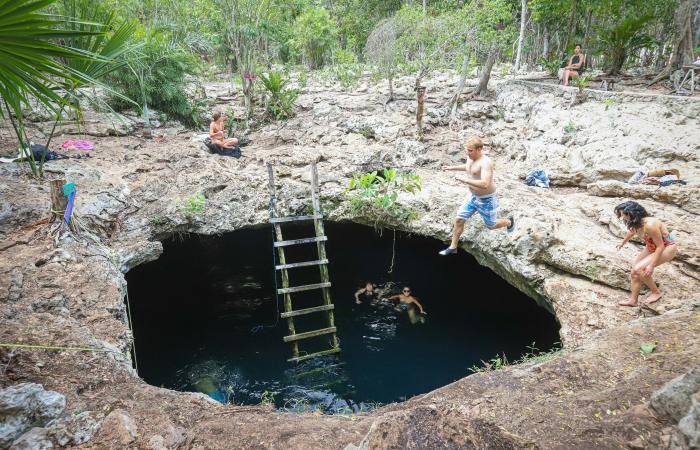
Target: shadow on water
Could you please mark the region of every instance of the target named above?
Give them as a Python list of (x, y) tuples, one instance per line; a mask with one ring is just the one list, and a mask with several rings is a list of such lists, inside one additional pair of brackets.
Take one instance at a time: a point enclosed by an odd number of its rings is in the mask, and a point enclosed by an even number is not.
[[(541, 350), (550, 350), (558, 340), (558, 326), (554, 317), (466, 253), (444, 258), (436, 253), (444, 245), (433, 239), (397, 233), (395, 264), (390, 275), (393, 233), (386, 230), (381, 236), (369, 227), (343, 223), (327, 223), (328, 249), (336, 323), (342, 351), (338, 356), (318, 358), (295, 365), (286, 362), (291, 348), (281, 340), (287, 333), (286, 322), (278, 317), (273, 270), (272, 237), (269, 227), (243, 230), (216, 237), (195, 235), (183, 241), (164, 241), (164, 255), (158, 260), (135, 268), (127, 274), (139, 374), (151, 384), (177, 390), (203, 392), (220, 401), (241, 404), (273, 403), (278, 407), (296, 411), (317, 409), (330, 413), (357, 411), (424, 393), (468, 375), (470, 367), (501, 353), (513, 361), (534, 345)], [(388, 294), (397, 294), (407, 284), (429, 314), (412, 325), (407, 312), (386, 301), (356, 305), (353, 294), (367, 279), (388, 288)], [(291, 270), (291, 285), (319, 282), (317, 267)], [(303, 261), (317, 259), (313, 244), (288, 249), (287, 261)], [(293, 296), (295, 309), (321, 304), (320, 290)], [(321, 314), (296, 320), (297, 332), (324, 327)], [(312, 236), (314, 227), (288, 226), (284, 228), (286, 239)], [(315, 342), (302, 341), (300, 349), (323, 349), (323, 338), (315, 338)]]

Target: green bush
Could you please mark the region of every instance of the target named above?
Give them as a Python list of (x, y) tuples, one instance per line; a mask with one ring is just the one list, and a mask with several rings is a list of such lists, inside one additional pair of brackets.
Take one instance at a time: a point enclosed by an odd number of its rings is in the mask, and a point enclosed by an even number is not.
[(267, 91), (270, 97), (267, 103), (267, 113), (277, 120), (287, 118), (293, 115), (293, 109), (294, 103), (298, 97), (299, 91), (295, 89), (284, 89), (289, 80), (284, 80), (281, 72), (274, 72), (270, 71), (267, 75), (263, 74), (260, 75), (260, 80)]
[(292, 37), (289, 42), (289, 45), (292, 50), (309, 69), (316, 69), (321, 67), (330, 61), (337, 41), (337, 27), (335, 22), (326, 9), (322, 7), (309, 8), (295, 19)]
[[(196, 57), (180, 44), (171, 42), (168, 33), (157, 31), (149, 32), (142, 30), (137, 33), (136, 40), (142, 42), (142, 46), (128, 58), (129, 64), (110, 74), (108, 78), (109, 85), (117, 92), (139, 103), (143, 109), (150, 108), (156, 109), (164, 113), (170, 118), (176, 119), (189, 126), (195, 125), (200, 119), (204, 105), (199, 105), (188, 97), (186, 89), (188, 75), (193, 75), (197, 72), (198, 64)], [(123, 110), (133, 106), (117, 96), (111, 96), (108, 101), (111, 107), (117, 110)]]

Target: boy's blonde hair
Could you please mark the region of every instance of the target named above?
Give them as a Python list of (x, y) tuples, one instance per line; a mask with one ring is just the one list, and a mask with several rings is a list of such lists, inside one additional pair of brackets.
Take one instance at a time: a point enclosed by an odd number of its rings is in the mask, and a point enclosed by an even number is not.
[(480, 138), (476, 137), (472, 137), (467, 140), (466, 144), (467, 148), (482, 149), (483, 149), (483, 143)]

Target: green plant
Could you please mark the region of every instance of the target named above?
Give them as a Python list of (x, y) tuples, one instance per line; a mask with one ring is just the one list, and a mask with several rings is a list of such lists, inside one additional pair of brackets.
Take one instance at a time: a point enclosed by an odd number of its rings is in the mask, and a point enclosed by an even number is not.
[(261, 74), (259, 78), (270, 96), (267, 103), (267, 112), (273, 117), (278, 120), (288, 118), (293, 115), (293, 106), (299, 94), (298, 89), (285, 89), (288, 80), (284, 80), (281, 72), (275, 72), (271, 71), (267, 75)]
[(193, 220), (196, 214), (198, 214), (204, 211), (206, 206), (206, 198), (203, 193), (197, 193), (185, 199), (185, 200), (179, 209), (181, 214), (189, 221)]
[(605, 100), (604, 98), (605, 111), (608, 111), (608, 109), (616, 104), (616, 102), (614, 99), (610, 98), (606, 98)]
[(501, 369), (511, 365), (514, 365), (528, 363), (541, 363), (551, 358), (563, 349), (561, 343), (555, 343), (550, 351), (541, 351), (537, 349), (534, 341), (532, 344), (526, 347), (527, 351), (521, 355), (521, 357), (512, 362), (507, 361), (505, 354), (497, 355), (493, 358), (487, 361), (482, 361), (482, 366), (474, 365), (468, 369), (473, 373), (484, 372)]
[(505, 108), (501, 106), (497, 106), (496, 109), (497, 116), (499, 120), (504, 120), (505, 118)]
[(552, 59), (547, 59), (543, 57), (539, 57), (538, 64), (544, 69), (548, 71), (551, 76), (556, 76), (560, 67), (562, 66), (562, 61), (556, 58)]
[(396, 221), (403, 223), (409, 222), (417, 218), (417, 212), (411, 208), (402, 206), (397, 204), (399, 193), (403, 192), (413, 194), (422, 189), (420, 176), (410, 173), (398, 174), (396, 170), (386, 168), (380, 176), (377, 171), (354, 175), (350, 182), (345, 194), (349, 196), (350, 203), (354, 213), (374, 217), (378, 222), (382, 217), (385, 222)]
[(586, 75), (581, 77), (576, 77), (573, 79), (576, 86), (579, 90), (579, 94), (580, 93), (584, 92), (582, 91), (587, 88), (591, 79), (590, 75)]
[(571, 121), (569, 121), (564, 127), (563, 129), (565, 133), (572, 133), (576, 131), (577, 130), (577, 126)]
[[(55, 115), (61, 115), (64, 109), (78, 110), (79, 106), (70, 96), (62, 94), (79, 82), (89, 83), (95, 81), (70, 65), (76, 60), (85, 60), (106, 63), (110, 60), (91, 53), (89, 49), (73, 48), (60, 44), (60, 40), (67, 40), (101, 36), (105, 34), (106, 30), (65, 28), (67, 23), (74, 24), (73, 19), (42, 12), (41, 10), (52, 4), (54, 0), (14, 0), (0, 2), (0, 95), (2, 102), (0, 109), (0, 119), (8, 118), (16, 135), (20, 149), (28, 149), (29, 141), (24, 128), (24, 108), (31, 107), (32, 99)], [(29, 151), (26, 159), (34, 175), (40, 175), (40, 170)]]
[(597, 281), (600, 270), (598, 266), (591, 264), (587, 264), (584, 269), (584, 271), (586, 275), (591, 281), (595, 282)]
[(275, 393), (266, 390), (262, 393), (261, 398), (260, 406), (269, 406), (274, 407), (275, 405)]
[(152, 226), (158, 226), (163, 225), (166, 221), (166, 219), (160, 215), (156, 214), (149, 221)]
[(131, 98), (138, 101), (145, 118), (148, 118), (148, 108), (154, 108), (189, 126), (195, 125), (200, 118), (195, 116), (195, 106), (186, 93), (186, 77), (197, 73), (198, 65), (196, 59), (187, 49), (172, 39), (168, 32), (152, 28), (140, 28), (135, 31), (135, 38), (142, 43), (140, 47), (126, 55), (127, 64), (109, 75), (107, 79), (114, 90), (122, 96), (111, 95), (107, 102), (116, 110), (123, 110), (132, 106), (122, 98)]
[(333, 49), (336, 44), (337, 34), (337, 27), (336, 23), (325, 8), (321, 6), (308, 7), (304, 12), (297, 17), (294, 23), (292, 36), (289, 42), (290, 47), (300, 58), (302, 63), (306, 65), (309, 69), (316, 69), (321, 67), (325, 64), (330, 61)]
[(609, 55), (608, 68), (608, 75), (618, 75), (627, 59), (628, 55), (644, 47), (650, 47), (653, 43), (653, 39), (642, 31), (648, 22), (655, 17), (652, 15), (634, 15), (625, 18), (614, 27), (598, 28), (598, 39), (605, 55)]

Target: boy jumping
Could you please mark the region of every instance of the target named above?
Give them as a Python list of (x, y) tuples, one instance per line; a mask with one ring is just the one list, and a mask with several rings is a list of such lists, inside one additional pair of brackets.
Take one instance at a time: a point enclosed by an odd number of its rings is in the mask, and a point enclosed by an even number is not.
[(514, 229), (514, 220), (512, 216), (507, 219), (497, 219), (498, 197), (493, 179), (493, 164), (489, 157), (482, 154), (483, 148), (483, 142), (477, 137), (472, 137), (466, 143), (468, 158), (466, 165), (448, 166), (442, 167), (443, 171), (465, 171), (469, 173), (471, 179), (465, 180), (472, 194), (471, 198), (459, 211), (453, 228), (451, 245), (438, 253), (442, 255), (456, 254), (460, 236), (464, 229), (465, 221), (471, 217), (477, 211), (489, 229), (494, 229), (506, 227), (509, 232)]

